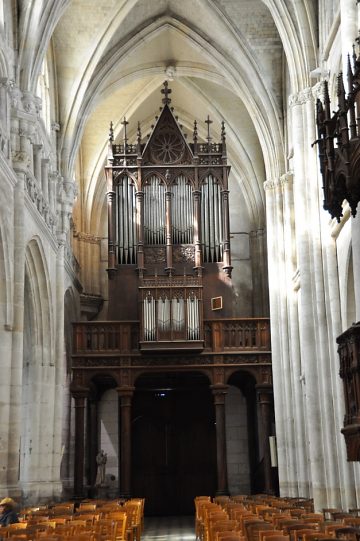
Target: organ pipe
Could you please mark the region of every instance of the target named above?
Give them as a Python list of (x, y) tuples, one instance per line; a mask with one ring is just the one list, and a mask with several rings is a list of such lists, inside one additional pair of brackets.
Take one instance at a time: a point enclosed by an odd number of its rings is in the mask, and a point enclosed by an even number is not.
[(123, 176), (120, 180), (116, 187), (116, 202), (117, 212), (115, 218), (116, 239), (117, 259), (118, 263), (123, 264), (132, 264), (136, 263), (136, 215), (135, 190), (130, 178)]
[(176, 179), (176, 183), (172, 187), (173, 200), (171, 217), (172, 227), (172, 240), (173, 244), (191, 244), (193, 241), (193, 222), (192, 199), (192, 193), (190, 185), (186, 183), (186, 178), (181, 175)]
[(165, 225), (166, 221), (165, 204), (165, 187), (154, 174), (144, 188), (144, 229), (145, 243), (149, 245), (165, 244)]
[(222, 261), (223, 252), (222, 233), (223, 226), (222, 223), (222, 202), (220, 188), (219, 184), (212, 175), (208, 175), (205, 180), (202, 186), (201, 197), (201, 218), (202, 234), (203, 258), (205, 262), (215, 262)]

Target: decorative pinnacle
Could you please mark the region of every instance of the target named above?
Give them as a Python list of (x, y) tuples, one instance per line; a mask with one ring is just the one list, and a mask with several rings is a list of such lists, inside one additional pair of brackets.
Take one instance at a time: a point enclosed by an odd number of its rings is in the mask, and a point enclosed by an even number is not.
[(197, 142), (198, 133), (197, 128), (197, 122), (198, 121), (194, 120), (194, 125), (193, 138), (194, 142)]
[(137, 135), (138, 142), (141, 142), (141, 131), (140, 122), (138, 122)]
[(163, 84), (164, 86), (164, 87), (161, 91), (162, 94), (164, 94), (164, 99), (163, 97), (162, 102), (165, 106), (165, 104), (169, 104), (171, 103), (171, 99), (168, 97), (170, 93), (171, 95), (172, 90), (168, 88), (168, 82), (166, 79)]
[(123, 121), (121, 123), (124, 127), (124, 141), (125, 147), (127, 142), (128, 141), (127, 136), (127, 126), (129, 123), (126, 119), (126, 117), (124, 117)]
[(205, 122), (207, 125), (207, 140), (209, 144), (211, 140), (212, 139), (210, 135), (210, 124), (214, 123), (213, 122), (208, 115), (207, 120), (206, 118)]
[(109, 141), (112, 142), (113, 142), (114, 138), (113, 123), (111, 120), (110, 124), (109, 137)]
[(225, 123), (226, 122), (222, 121), (221, 126), (221, 137), (224, 142), (225, 140), (226, 133), (225, 128)]

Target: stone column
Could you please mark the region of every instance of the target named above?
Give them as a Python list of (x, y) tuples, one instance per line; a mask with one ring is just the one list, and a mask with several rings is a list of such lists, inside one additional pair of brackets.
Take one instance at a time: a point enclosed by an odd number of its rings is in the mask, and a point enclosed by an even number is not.
[(33, 160), (34, 176), (40, 187), (41, 185), (41, 173), (42, 175), (41, 166), (41, 153), (43, 146), (42, 144), (33, 144)]
[(120, 424), (120, 496), (126, 498), (131, 497), (131, 411), (132, 399), (135, 388), (127, 386), (117, 388), (118, 395), (120, 398), (120, 411), (121, 415)]
[(215, 384), (210, 387), (212, 391), (214, 399), (216, 426), (216, 440), (217, 462), (217, 488), (216, 495), (226, 495), (230, 492), (228, 490), (227, 467), (226, 442), (225, 415), (225, 399), (228, 387), (226, 384)]
[(78, 389), (71, 391), (75, 402), (75, 436), (74, 469), (74, 498), (84, 498), (84, 441), (85, 429), (84, 425), (85, 415), (85, 408), (86, 398), (88, 395), (88, 389)]
[(250, 242), (251, 264), (253, 279), (253, 317), (266, 317), (269, 313), (269, 301), (267, 281), (267, 274), (266, 270), (267, 266), (266, 253), (266, 233), (264, 229), (257, 229), (259, 230), (250, 232)]
[[(50, 359), (50, 364), (54, 364), (55, 370), (53, 385), (54, 415), (54, 426), (61, 428), (62, 426), (63, 407), (66, 359), (66, 355), (64, 345), (65, 336), (64, 335), (64, 298), (65, 294), (64, 279), (64, 263), (65, 235), (58, 234), (58, 250), (56, 256), (56, 306), (55, 315), (56, 319), (55, 346), (55, 359)], [(62, 455), (62, 434), (60, 428), (54, 432), (54, 436), (52, 440), (53, 449), (52, 466), (52, 480), (54, 484), (54, 490), (57, 496), (61, 495), (60, 471)]]
[(56, 212), (57, 195), (56, 191), (57, 189), (58, 173), (56, 172), (51, 172), (49, 175), (49, 204), (51, 212), (54, 213)]
[(262, 443), (262, 447), (264, 466), (264, 491), (268, 494), (274, 494), (274, 488), (272, 479), (272, 475), (269, 438), (272, 434), (272, 404), (273, 400), (272, 389), (272, 384), (256, 384), (257, 398), (260, 409), (262, 429), (262, 435), (263, 439)]
[(24, 201), (26, 175), (31, 159), (25, 150), (19, 150), (12, 153), (13, 164), (18, 180), (15, 187), (14, 208), (14, 269), (13, 306), (12, 344), (11, 359), (11, 372), (9, 386), (11, 393), (9, 416), (8, 450), (7, 469), (7, 489), (9, 494), (15, 496), (19, 494), (18, 486), (20, 473), (19, 468), (21, 433), (22, 376), (23, 370), (23, 335), (24, 313), (24, 291), (25, 269), (25, 230), (24, 221), (25, 199)]
[(292, 121), (292, 131), (294, 151), (294, 194), (298, 264), (300, 271), (300, 287), (299, 296), (300, 318), (299, 326), (300, 336), (301, 357), (306, 387), (306, 406), (307, 434), (309, 445), (309, 462), (312, 484), (312, 491), (316, 508), (328, 507), (327, 502), (325, 469), (323, 449), (320, 396), (318, 374), (317, 352), (316, 344), (317, 340), (315, 332), (319, 322), (314, 320), (313, 289), (314, 270), (312, 266), (313, 257), (312, 248), (312, 225), (317, 216), (310, 211), (312, 189), (308, 190), (308, 176), (306, 170), (305, 158), (307, 151), (306, 123), (304, 122), (306, 97), (304, 92), (292, 97), (290, 102)]
[[(277, 180), (265, 182), (267, 215), (268, 249), (269, 263), (270, 303), (274, 394), (276, 398), (275, 406), (277, 443), (279, 462), (279, 475), (280, 493), (284, 496), (298, 496), (298, 490), (297, 480), (299, 473), (296, 469), (296, 457), (294, 427), (288, 420), (294, 417), (297, 405), (294, 401), (291, 379), (293, 371), (290, 349), (292, 338), (290, 334), (287, 286), (289, 281), (287, 263), (289, 257), (285, 240), (285, 205), (283, 189), (283, 178)], [(291, 279), (294, 273), (290, 273)]]
[(49, 161), (51, 160), (43, 158), (41, 161), (41, 183), (43, 195), (44, 199), (48, 202), (49, 202), (49, 176), (48, 172), (49, 166)]
[(303, 377), (301, 363), (299, 328), (298, 298), (299, 292), (299, 275), (297, 271), (297, 260), (295, 236), (293, 188), (293, 174), (289, 172), (281, 177), (281, 185), (283, 190), (284, 204), (283, 222), (284, 228), (284, 241), (286, 256), (285, 260), (286, 272), (286, 287), (288, 310), (290, 340), (289, 345), (289, 355), (291, 367), (289, 377), (289, 384), (291, 381), (294, 425), (294, 456), (293, 460), (296, 465), (295, 478), (293, 482), (293, 490), (303, 497), (310, 497), (309, 486), (309, 474), (307, 466), (308, 458), (308, 450), (306, 440), (303, 393)]

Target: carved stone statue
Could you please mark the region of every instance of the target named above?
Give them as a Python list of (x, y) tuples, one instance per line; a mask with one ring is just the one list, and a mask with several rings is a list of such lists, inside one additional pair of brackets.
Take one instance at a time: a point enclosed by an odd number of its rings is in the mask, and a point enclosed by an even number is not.
[(105, 483), (105, 473), (107, 458), (107, 454), (102, 450), (97, 454), (96, 458), (97, 468), (97, 473), (95, 485), (98, 486), (103, 486)]

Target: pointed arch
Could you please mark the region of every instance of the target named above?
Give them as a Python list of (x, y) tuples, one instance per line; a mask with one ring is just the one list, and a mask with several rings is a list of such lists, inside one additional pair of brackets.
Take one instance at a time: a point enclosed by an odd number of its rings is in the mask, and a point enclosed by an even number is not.
[(41, 365), (53, 364), (53, 344), (54, 340), (53, 331), (53, 327), (54, 315), (52, 309), (49, 273), (45, 256), (40, 237), (34, 237), (28, 244), (25, 255), (25, 270), (28, 277), (31, 294), (32, 293), (35, 312), (34, 316), (36, 319), (36, 334), (42, 347), (42, 356)]

